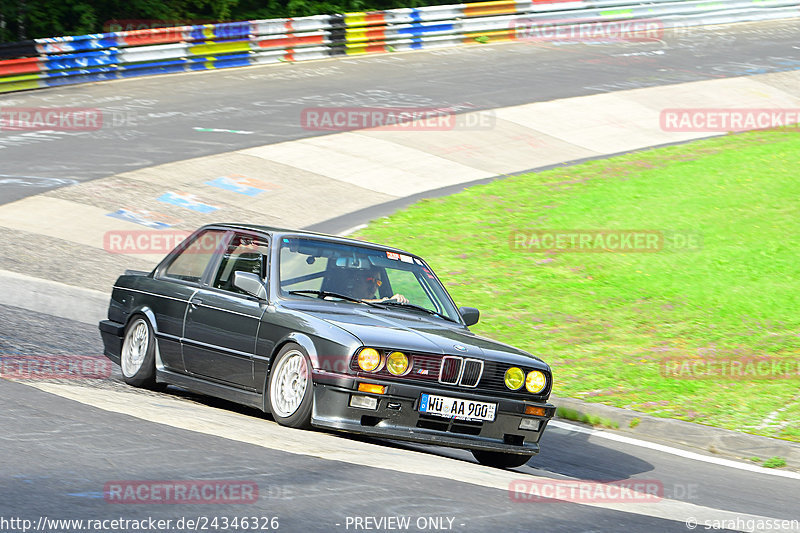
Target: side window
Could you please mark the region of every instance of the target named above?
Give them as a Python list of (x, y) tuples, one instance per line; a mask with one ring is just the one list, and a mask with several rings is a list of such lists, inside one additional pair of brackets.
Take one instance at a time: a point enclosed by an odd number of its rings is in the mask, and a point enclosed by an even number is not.
[(247, 294), (233, 285), (234, 273), (238, 271), (253, 273), (264, 279), (266, 274), (265, 266), (269, 251), (269, 246), (267, 240), (257, 236), (237, 233), (228, 245), (218, 270), (213, 277), (212, 287), (242, 294)]
[(188, 246), (174, 258), (164, 272), (164, 276), (191, 282), (199, 282), (209, 262), (214, 256), (216, 250), (225, 237), (225, 231), (215, 230), (207, 230), (196, 236)]

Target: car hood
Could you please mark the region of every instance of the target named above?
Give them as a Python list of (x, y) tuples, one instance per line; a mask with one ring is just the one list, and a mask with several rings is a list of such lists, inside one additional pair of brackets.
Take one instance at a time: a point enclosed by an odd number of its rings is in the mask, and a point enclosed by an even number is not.
[(513, 347), (475, 334), (459, 324), (451, 324), (444, 320), (427, 316), (411, 311), (389, 310), (369, 308), (351, 308), (346, 309), (322, 309), (315, 307), (301, 310), (340, 328), (355, 336), (366, 346), (415, 352), (449, 354), (538, 367), (547, 368), (539, 358)]

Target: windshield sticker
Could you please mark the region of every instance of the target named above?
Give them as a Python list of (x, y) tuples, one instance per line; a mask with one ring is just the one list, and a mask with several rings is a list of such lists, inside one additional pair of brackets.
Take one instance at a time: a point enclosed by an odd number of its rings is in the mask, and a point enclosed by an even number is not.
[(399, 259), (404, 262), (413, 264), (413, 261), (411, 257), (407, 255), (399, 254)]
[(400, 255), (396, 253), (390, 252), (387, 251), (386, 254), (388, 259), (397, 260), (401, 259), (400, 258)]

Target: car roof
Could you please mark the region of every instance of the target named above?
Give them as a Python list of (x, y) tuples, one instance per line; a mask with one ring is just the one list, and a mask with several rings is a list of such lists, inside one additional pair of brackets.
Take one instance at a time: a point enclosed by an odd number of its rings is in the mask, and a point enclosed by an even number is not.
[(204, 226), (202, 228), (211, 227), (237, 229), (253, 231), (272, 234), (276, 238), (294, 236), (305, 236), (323, 239), (332, 242), (339, 242), (343, 244), (350, 244), (374, 248), (382, 250), (396, 252), (418, 257), (417, 255), (401, 249), (381, 244), (322, 233), (303, 230), (297, 230), (261, 225), (242, 223), (217, 223)]

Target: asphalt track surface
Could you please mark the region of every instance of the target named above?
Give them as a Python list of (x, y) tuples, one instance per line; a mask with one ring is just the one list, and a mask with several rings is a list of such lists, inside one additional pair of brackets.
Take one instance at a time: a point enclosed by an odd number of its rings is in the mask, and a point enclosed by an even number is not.
[[(121, 126), (90, 133), (22, 135), (14, 131), (0, 134), (0, 203), (48, 190), (54, 179), (83, 181), (156, 164), (314, 135), (299, 125), (300, 110), (312, 106), (436, 106), (481, 109), (662, 84), (800, 68), (800, 52), (796, 44), (797, 22), (779, 22), (732, 27), (717, 32), (693, 30), (692, 34), (657, 43), (551, 46), (512, 44), (163, 77), (10, 95), (0, 98), (0, 106), (95, 106), (123, 117)], [(445, 517), (442, 529), (457, 531), (688, 531), (683, 522), (570, 503), (513, 502), (507, 491), (426, 475), (405, 473), (280, 451), (158, 424), (64, 399), (23, 384), (0, 379), (0, 517), (101, 519), (114, 518), (229, 516), (279, 517), (281, 531), (354, 531), (347, 518), (388, 516)], [(591, 437), (552, 426), (542, 439), (542, 453), (517, 472), (556, 479), (613, 480), (658, 480), (667, 498), (715, 509), (796, 520), (800, 481), (733, 469)], [(260, 501), (249, 505), (112, 505), (103, 500), (103, 483), (123, 479), (248, 479), (259, 483)], [(0, 305), (0, 354), (96, 355), (102, 351), (94, 326)], [(260, 413), (170, 388), (165, 394), (134, 390), (122, 384), (117, 367), (112, 377), (90, 386), (215, 407), (275, 424)], [(380, 444), (397, 449), (399, 461), (414, 450), (474, 464), (469, 453), (432, 447)]]
[(62, 185), (87, 180), (164, 163), (323, 134), (303, 127), (302, 110), (311, 107), (441, 107), (464, 112), (615, 91), (702, 80), (800, 69), (799, 20), (791, 20), (707, 28), (693, 28), (665, 33), (661, 41), (592, 44), (508, 43), (365, 57), (152, 77), (1, 95), (0, 107), (83, 107), (103, 109), (103, 128), (98, 131), (46, 132), (0, 131), (0, 204)]
[[(379, 516), (454, 517), (453, 531), (688, 531), (682, 523), (562, 502), (537, 503), (513, 501), (507, 492), (434, 477), (382, 471), (351, 464), (284, 453), (221, 438), (207, 436), (100, 410), (33, 389), (25, 384), (0, 380), (2, 447), (0, 458), (0, 516), (90, 519), (156, 517), (161, 519), (203, 516), (279, 516), (284, 531), (345, 531), (347, 517)], [(785, 519), (797, 518), (797, 480), (748, 473), (609, 442), (599, 441), (563, 429), (549, 428), (543, 443), (543, 452), (517, 472), (561, 480), (575, 479), (613, 481), (628, 480), (655, 481), (663, 486), (663, 497), (713, 508)], [(182, 480), (199, 478), (256, 481), (261, 492), (258, 503), (245, 505), (112, 505), (103, 500), (103, 484), (116, 480)], [(93, 326), (0, 305), (0, 322), (6, 325), (0, 344), (1, 353), (99, 355), (102, 348)], [(273, 422), (260, 412), (171, 388), (164, 393), (136, 390), (137, 395), (167, 395), (185, 402), (209, 405)], [(467, 452), (430, 447), (395, 444), (398, 449), (423, 450), (430, 454), (473, 462)], [(98, 380), (92, 387), (130, 391), (116, 368), (110, 380)]]

